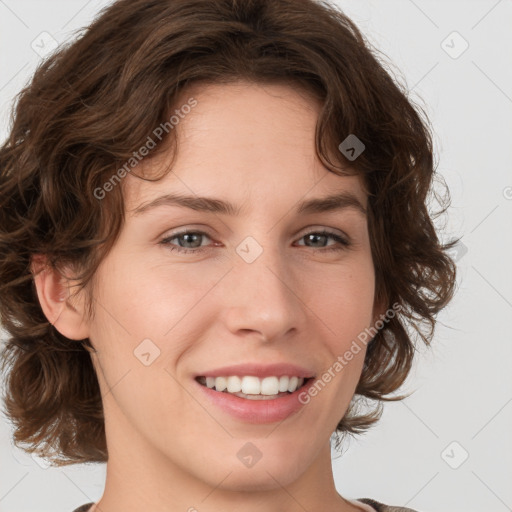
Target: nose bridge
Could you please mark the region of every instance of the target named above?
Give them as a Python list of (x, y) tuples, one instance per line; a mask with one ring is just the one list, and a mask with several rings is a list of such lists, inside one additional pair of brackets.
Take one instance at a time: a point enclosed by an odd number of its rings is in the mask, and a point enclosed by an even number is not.
[(227, 309), (227, 318), (228, 328), (233, 332), (243, 329), (248, 330), (259, 331), (263, 336), (265, 340), (272, 340), (285, 335), (290, 329), (298, 327), (298, 322), (302, 318), (301, 303), (293, 289), (293, 277), (284, 255), (277, 247), (264, 247), (252, 237), (247, 237), (236, 248), (233, 260), (233, 267), (228, 285), (227, 300), (224, 305)]

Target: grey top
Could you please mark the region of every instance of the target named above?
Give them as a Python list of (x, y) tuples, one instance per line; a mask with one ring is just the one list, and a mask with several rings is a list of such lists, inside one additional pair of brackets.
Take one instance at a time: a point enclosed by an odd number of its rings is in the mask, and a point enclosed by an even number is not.
[(91, 502), (83, 505), (75, 509), (73, 512), (87, 512), (87, 511), (94, 503), (95, 502)]

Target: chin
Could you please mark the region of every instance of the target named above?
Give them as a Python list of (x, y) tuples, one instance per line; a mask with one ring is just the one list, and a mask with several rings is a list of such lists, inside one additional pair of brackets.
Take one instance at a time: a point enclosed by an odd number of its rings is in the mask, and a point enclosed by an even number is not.
[(307, 467), (307, 462), (299, 457), (300, 451), (294, 451), (291, 457), (288, 453), (288, 456), (280, 460), (267, 457), (266, 462), (264, 456), (251, 467), (246, 467), (242, 463), (224, 464), (222, 468), (218, 467), (212, 474), (208, 475), (208, 480), (214, 480), (221, 473), (226, 475), (230, 473), (228, 478), (222, 483), (221, 488), (234, 492), (239, 492), (268, 491), (277, 489), (290, 484), (297, 480)]

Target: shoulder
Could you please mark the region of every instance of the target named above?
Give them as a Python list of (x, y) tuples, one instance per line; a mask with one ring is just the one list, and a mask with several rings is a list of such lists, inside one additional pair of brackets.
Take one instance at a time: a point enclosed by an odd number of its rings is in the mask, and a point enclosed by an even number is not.
[(88, 512), (89, 508), (95, 503), (91, 502), (83, 505), (79, 507), (72, 511), (75, 512)]
[(392, 506), (381, 503), (372, 499), (366, 498), (362, 498), (357, 500), (371, 506), (378, 512), (418, 512), (409, 508), (397, 506)]

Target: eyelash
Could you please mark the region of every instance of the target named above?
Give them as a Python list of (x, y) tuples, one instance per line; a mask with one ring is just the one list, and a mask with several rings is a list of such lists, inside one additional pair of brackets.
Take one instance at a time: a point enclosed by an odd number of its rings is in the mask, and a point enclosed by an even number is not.
[[(211, 249), (212, 248), (198, 247), (200, 248), (190, 249), (184, 248), (171, 244), (170, 241), (188, 234), (192, 234), (205, 236), (211, 238), (207, 233), (200, 231), (185, 231), (176, 233), (169, 237), (165, 238), (158, 243), (165, 246), (171, 251), (175, 251), (179, 253), (190, 254), (205, 250)], [(323, 235), (333, 239), (341, 245), (322, 248), (317, 249), (323, 252), (342, 251), (349, 247), (352, 244), (337, 234), (326, 230), (322, 230), (320, 231), (312, 231), (303, 235), (299, 240), (313, 234), (316, 235)]]

